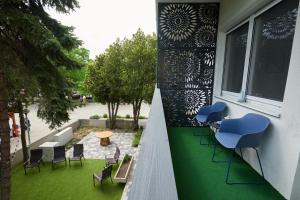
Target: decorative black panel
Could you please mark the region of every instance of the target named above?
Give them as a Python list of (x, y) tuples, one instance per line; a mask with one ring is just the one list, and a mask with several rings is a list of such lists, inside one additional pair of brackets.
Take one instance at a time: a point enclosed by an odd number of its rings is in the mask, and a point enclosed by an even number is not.
[(161, 90), (162, 98), (167, 124), (170, 127), (183, 126), (196, 126), (198, 125), (194, 119), (195, 115), (203, 105), (211, 104), (213, 84), (213, 80), (215, 61), (215, 55), (218, 19), (219, 5), (215, 3), (189, 3), (158, 3), (158, 59), (157, 78), (158, 86)]

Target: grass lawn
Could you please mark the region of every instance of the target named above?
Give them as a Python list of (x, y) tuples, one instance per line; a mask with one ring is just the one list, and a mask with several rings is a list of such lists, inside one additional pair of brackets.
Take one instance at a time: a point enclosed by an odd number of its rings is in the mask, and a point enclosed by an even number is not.
[[(285, 199), (268, 183), (260, 185), (229, 185), (225, 183), (225, 179), (227, 167), (227, 163), (215, 163), (211, 162), (213, 150), (212, 146), (200, 145), (199, 136), (193, 136), (193, 132), (203, 133), (209, 130), (206, 128), (168, 128), (169, 139), (177, 188), (179, 199), (184, 200), (199, 200), (203, 199), (222, 200), (278, 200)], [(236, 155), (230, 173), (230, 181), (253, 181), (257, 180), (262, 181), (262, 177), (253, 170), (250, 166), (237, 156)], [(229, 155), (229, 151), (219, 146), (216, 155), (216, 160), (227, 160)], [(264, 160), (262, 160), (262, 168), (264, 165)], [(203, 143), (205, 142), (203, 137)]]
[[(25, 177), (22, 165), (19, 165), (13, 168), (12, 173), (12, 187), (11, 200), (56, 200), (60, 199), (67, 200), (91, 200), (95, 199), (100, 200), (120, 200), (125, 184), (111, 183), (110, 179), (105, 180), (101, 186), (97, 181), (95, 188), (93, 185), (92, 174), (101, 171), (105, 165), (105, 160), (85, 160), (83, 166), (81, 167), (79, 162), (72, 162), (72, 167), (65, 167), (62, 162), (59, 166), (58, 164), (54, 170), (51, 169), (51, 165), (46, 163), (45, 167), (41, 165), (41, 171), (39, 174), (37, 169), (29, 169), (27, 174)], [(113, 171), (113, 175), (116, 171), (118, 166), (114, 166)]]

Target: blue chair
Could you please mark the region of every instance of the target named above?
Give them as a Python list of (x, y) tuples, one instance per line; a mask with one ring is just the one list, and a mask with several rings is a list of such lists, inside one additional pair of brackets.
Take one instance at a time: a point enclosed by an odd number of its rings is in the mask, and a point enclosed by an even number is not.
[[(233, 183), (228, 181), (229, 179), (229, 174), (232, 161), (235, 151), (235, 149), (239, 148), (242, 156), (241, 148), (251, 148), (255, 149), (259, 164), (262, 175), (264, 177), (263, 169), (262, 168), (261, 163), (258, 152), (256, 148), (259, 146), (261, 137), (262, 135), (268, 127), (270, 123), (269, 119), (263, 116), (254, 113), (250, 113), (239, 119), (233, 119), (223, 120), (220, 127), (219, 131), (215, 135), (216, 140), (217, 140), (215, 144), (214, 149), (212, 160), (214, 162), (220, 162), (214, 160), (217, 145), (217, 141), (223, 146), (228, 149), (232, 149), (232, 152), (228, 162), (228, 166), (227, 170), (226, 181), (227, 184), (255, 184), (248, 182), (237, 182)], [(224, 161), (219, 161), (222, 162)]]
[[(223, 102), (217, 102), (210, 106), (205, 106), (201, 107), (201, 108), (195, 117), (195, 118), (199, 124), (206, 126), (208, 125), (208, 126), (219, 121), (223, 120), (225, 111), (227, 107), (225, 103)], [(200, 136), (200, 144), (202, 144), (201, 142), (202, 136), (210, 136), (213, 134), (208, 134), (198, 135), (194, 133), (194, 136)]]

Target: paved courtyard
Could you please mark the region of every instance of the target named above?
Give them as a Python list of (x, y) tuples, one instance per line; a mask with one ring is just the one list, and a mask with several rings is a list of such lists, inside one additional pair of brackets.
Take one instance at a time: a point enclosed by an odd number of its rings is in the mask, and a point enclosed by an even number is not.
[[(96, 114), (102, 116), (106, 113), (108, 113), (107, 109), (107, 105), (105, 105), (98, 103), (88, 103), (86, 106), (80, 107), (69, 112), (70, 121), (69, 121), (58, 128), (61, 128), (79, 119), (89, 119), (89, 117)], [(29, 111), (28, 117), (31, 123), (31, 129), (30, 133), (31, 143), (32, 143), (48, 135), (52, 131), (44, 121), (37, 117), (37, 105), (32, 105), (29, 107)], [(129, 113), (132, 117), (132, 105), (125, 104), (121, 104), (118, 111), (118, 115), (125, 116)], [(21, 149), (21, 144), (20, 138), (11, 138), (11, 152), (15, 152), (16, 150)], [(147, 117), (148, 117), (150, 109), (150, 105), (143, 103), (141, 107), (141, 115)], [(17, 113), (16, 116), (17, 124), (19, 124), (19, 118)]]
[[(113, 132), (113, 134), (110, 138), (111, 144), (105, 147), (100, 145), (99, 141), (100, 139), (96, 136), (95, 132), (91, 132), (91, 133), (84, 137), (79, 143), (84, 145), (84, 157), (87, 159), (104, 159), (106, 155), (108, 157), (113, 157), (117, 146), (119, 147), (121, 153), (120, 157), (120, 161), (124, 156), (125, 154), (134, 155), (135, 155), (137, 148), (131, 146), (134, 135), (134, 133), (117, 132)], [(67, 156), (71, 156), (73, 152), (73, 148), (72, 148), (67, 152)]]

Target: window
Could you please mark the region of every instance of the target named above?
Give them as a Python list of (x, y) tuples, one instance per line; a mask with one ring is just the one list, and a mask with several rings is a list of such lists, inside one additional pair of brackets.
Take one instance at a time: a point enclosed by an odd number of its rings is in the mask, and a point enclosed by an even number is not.
[(283, 97), (285, 89), (286, 82), (292, 46), (298, 5), (299, 0), (286, 0), (270, 9), (254, 19), (254, 25), (253, 43), (249, 71), (247, 94), (258, 97), (279, 101), (283, 101)]
[[(243, 97), (246, 93), (246, 99), (258, 99), (262, 102), (269, 101), (268, 103), (277, 102), (282, 102), (284, 94), (288, 71), (293, 40), (297, 16), (299, 0), (284, 0), (277, 4), (268, 7), (271, 7), (249, 17), (248, 22), (233, 31), (228, 33), (226, 39), (226, 47), (223, 77), (222, 90), (241, 94)], [(243, 40), (238, 38), (244, 38)]]
[(247, 41), (247, 39), (249, 23), (247, 23), (236, 29), (227, 35), (226, 41), (226, 45), (227, 49), (226, 49), (224, 69), (223, 75), (223, 79), (222, 90), (239, 93), (241, 90), (243, 78), (244, 65), (245, 61), (245, 56)]

